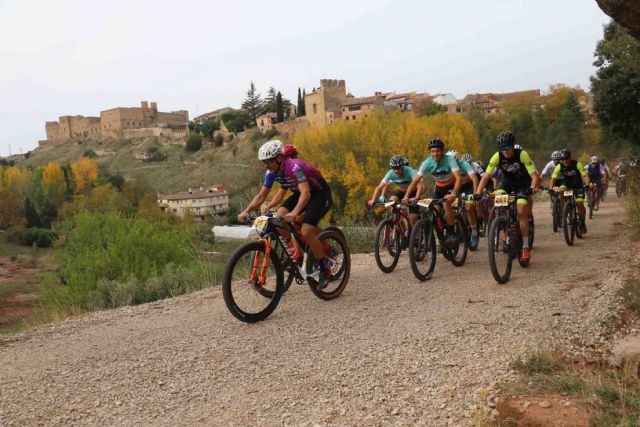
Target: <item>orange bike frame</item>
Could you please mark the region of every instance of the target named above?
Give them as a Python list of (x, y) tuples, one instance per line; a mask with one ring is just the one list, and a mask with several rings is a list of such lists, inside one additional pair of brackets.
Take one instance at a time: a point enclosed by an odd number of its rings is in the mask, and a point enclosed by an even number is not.
[(265, 254), (260, 272), (258, 277), (258, 269), (260, 262), (260, 258), (257, 256), (254, 257), (252, 269), (252, 273), (250, 279), (252, 282), (257, 276), (259, 285), (264, 286), (266, 282), (266, 271), (269, 263), (271, 248), (270, 242), (270, 238), (265, 239), (258, 239), (259, 242), (264, 242), (265, 248)]

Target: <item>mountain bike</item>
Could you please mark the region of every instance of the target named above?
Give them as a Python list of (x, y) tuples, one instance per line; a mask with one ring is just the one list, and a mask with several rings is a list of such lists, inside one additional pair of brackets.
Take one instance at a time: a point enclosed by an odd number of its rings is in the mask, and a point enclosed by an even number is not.
[(562, 204), (559, 195), (560, 187), (555, 187), (551, 188), (541, 187), (542, 189), (547, 191), (550, 196), (552, 201), (551, 206), (552, 204), (552, 227), (554, 232), (558, 232), (559, 228), (562, 227)]
[(583, 236), (581, 225), (581, 220), (579, 216), (575, 199), (574, 190), (572, 189), (563, 190), (564, 204), (562, 218), (563, 229), (565, 241), (569, 247), (574, 244), (575, 237), (581, 239)]
[(597, 183), (593, 183), (593, 186), (589, 188), (586, 190), (587, 194), (587, 203), (589, 214), (589, 219), (592, 219), (594, 209), (598, 195), (598, 191), (599, 187)]
[(397, 265), (402, 251), (408, 248), (410, 233), (410, 223), (408, 218), (401, 203), (391, 201), (389, 202), (376, 204), (375, 206), (383, 206), (389, 210), (387, 217), (377, 225), (374, 246), (374, 252), (376, 263), (380, 270), (386, 273), (392, 272)]
[(488, 241), (488, 248), (489, 262), (492, 274), (494, 278), (498, 283), (503, 284), (509, 280), (512, 269), (513, 258), (517, 258), (520, 265), (524, 268), (528, 267), (530, 261), (521, 259), (522, 246), (523, 242), (519, 224), (519, 217), (517, 211), (517, 198), (527, 198), (531, 193), (530, 188), (522, 193), (496, 194), (493, 196), (494, 200), (494, 217), (489, 228)]
[(467, 255), (469, 238), (462, 219), (458, 212), (455, 216), (454, 223), (456, 238), (454, 245), (446, 245), (446, 220), (444, 216), (436, 206), (440, 206), (445, 202), (445, 198), (437, 199), (425, 198), (409, 204), (420, 206), (420, 218), (412, 228), (409, 241), (409, 257), (411, 269), (418, 280), (425, 281), (431, 279), (435, 266), (438, 249), (437, 241), (444, 257), (455, 266), (461, 266), (465, 263)]
[(619, 175), (616, 181), (616, 194), (618, 198), (625, 196), (627, 192), (627, 179), (626, 175)]
[[(343, 291), (348, 283), (350, 272), (350, 251), (344, 234), (337, 227), (329, 227), (317, 235), (331, 262), (332, 278), (328, 286), (322, 290), (317, 287), (320, 274), (320, 267), (299, 231), (292, 223), (284, 222), (283, 218), (267, 214), (249, 218), (252, 222), (252, 227), (259, 235), (258, 240), (240, 246), (230, 257), (225, 267), (222, 282), (222, 291), (225, 304), (233, 316), (246, 323), (252, 323), (264, 320), (275, 310), (283, 294), (294, 279), (299, 284), (307, 283), (314, 295), (323, 300), (330, 300), (338, 297)], [(290, 233), (291, 239), (287, 240), (280, 230)]]

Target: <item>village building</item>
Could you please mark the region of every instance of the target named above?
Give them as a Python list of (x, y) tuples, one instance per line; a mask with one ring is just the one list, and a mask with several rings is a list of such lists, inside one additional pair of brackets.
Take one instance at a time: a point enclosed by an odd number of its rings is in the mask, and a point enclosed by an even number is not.
[(225, 214), (229, 207), (229, 199), (228, 194), (223, 185), (213, 185), (208, 187), (190, 188), (185, 192), (181, 192), (165, 195), (158, 195), (158, 205), (163, 212), (171, 212), (178, 216), (183, 217), (187, 212), (193, 217), (197, 219), (202, 220), (212, 215)]
[(277, 114), (272, 112), (268, 112), (256, 118), (256, 124), (259, 130), (264, 133), (274, 127), (277, 123)]
[(220, 121), (223, 114), (230, 112), (237, 111), (233, 108), (229, 107), (224, 107), (219, 109), (200, 115), (194, 118), (193, 121), (196, 124), (201, 124), (205, 121), (210, 119), (214, 119)]
[(187, 111), (183, 110), (171, 112), (159, 112), (155, 102), (142, 101), (140, 107), (134, 107), (130, 108), (122, 107), (101, 111), (100, 117), (68, 116), (61, 116), (58, 121), (46, 122), (45, 127), (47, 141), (60, 141), (75, 138), (119, 138), (137, 135), (127, 134), (129, 130), (146, 129), (169, 129), (187, 134), (187, 129), (189, 120)]
[(320, 86), (310, 93), (306, 95), (304, 100), (306, 113), (305, 116), (311, 126), (325, 126), (333, 123), (341, 117), (341, 111), (342, 105), (347, 99), (346, 85), (344, 80), (322, 79), (320, 82)]
[(486, 93), (468, 94), (456, 105), (456, 113), (461, 113), (465, 110), (471, 107), (479, 108), (483, 110), (488, 114), (498, 114), (504, 103), (521, 97), (531, 97), (534, 101), (534, 103), (541, 104), (542, 102), (541, 94), (539, 89), (522, 91), (504, 93)]

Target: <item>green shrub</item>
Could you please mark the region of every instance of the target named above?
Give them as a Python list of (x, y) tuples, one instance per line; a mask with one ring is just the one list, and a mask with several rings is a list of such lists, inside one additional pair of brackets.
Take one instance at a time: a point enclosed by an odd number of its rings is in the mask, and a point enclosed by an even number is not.
[(98, 157), (94, 150), (90, 149), (84, 150), (83, 157), (88, 157), (94, 159)]
[(7, 239), (11, 241), (16, 242), (30, 246), (45, 247), (50, 247), (57, 238), (57, 233), (49, 229), (35, 227), (32, 227), (21, 230), (13, 229), (7, 235)]
[(188, 137), (186, 145), (186, 151), (191, 152), (195, 152), (201, 149), (202, 148), (202, 144), (203, 138), (201, 135), (197, 134), (192, 134)]
[(269, 140), (273, 139), (275, 136), (279, 135), (279, 133), (273, 126), (271, 129), (267, 130), (264, 134), (264, 138), (268, 139)]
[(131, 301), (135, 303), (150, 301), (159, 294), (147, 290), (147, 282), (185, 268), (192, 268), (195, 261), (191, 249), (193, 229), (188, 227), (175, 227), (164, 221), (151, 222), (145, 219), (126, 217), (116, 212), (99, 213), (81, 212), (60, 225), (60, 233), (64, 236), (61, 253), (63, 267), (60, 271), (61, 286), (44, 286), (42, 296), (43, 305), (53, 306), (60, 310), (71, 312), (75, 308), (88, 310), (113, 306), (118, 301)]

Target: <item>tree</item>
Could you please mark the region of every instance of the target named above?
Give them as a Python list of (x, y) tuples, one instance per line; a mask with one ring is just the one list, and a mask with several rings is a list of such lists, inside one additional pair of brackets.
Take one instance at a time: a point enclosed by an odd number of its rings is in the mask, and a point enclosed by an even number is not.
[(22, 213), (22, 202), (24, 199), (17, 193), (9, 191), (0, 191), (0, 229), (5, 230), (18, 225), (23, 220)]
[(70, 164), (70, 167), (73, 178), (76, 193), (81, 193), (90, 189), (92, 185), (98, 178), (98, 167), (95, 161), (87, 157), (83, 157), (83, 158)]
[(247, 91), (247, 95), (245, 99), (242, 104), (242, 108), (246, 111), (249, 120), (249, 127), (255, 126), (256, 122), (256, 118), (263, 113), (263, 108), (264, 102), (261, 97), (261, 96), (257, 91), (255, 85), (253, 81), (251, 81), (249, 90)]
[(595, 76), (591, 76), (591, 91), (594, 97), (595, 107), (595, 112), (603, 128), (603, 133), (611, 135), (629, 143), (640, 146), (640, 85), (640, 42), (627, 34), (619, 25), (612, 21), (605, 26), (603, 39), (598, 42), (596, 48), (594, 65), (598, 68)]
[(88, 157), (94, 159), (98, 157), (94, 150), (90, 149), (85, 150), (84, 154), (83, 152), (83, 157)]
[(284, 120), (284, 109), (282, 96), (280, 92), (278, 92), (276, 96), (276, 111), (277, 117), (276, 119), (277, 123), (283, 122)]
[(263, 106), (263, 112), (276, 112), (276, 102), (277, 92), (275, 88), (274, 87), (270, 87), (267, 96), (264, 101)]
[(416, 102), (413, 107), (414, 114), (418, 116), (430, 116), (442, 113), (447, 112), (447, 107), (443, 105), (436, 103), (431, 99), (425, 97)]
[(298, 88), (297, 99), (297, 116), (299, 117), (305, 115), (303, 114), (304, 110), (304, 106), (303, 105), (304, 101), (301, 94), (301, 90), (302, 89)]
[(203, 136), (209, 140), (212, 140), (214, 132), (220, 129), (220, 125), (219, 121), (213, 118), (209, 118), (202, 123), (199, 127), (199, 131)]
[[(250, 127), (250, 120), (248, 115), (245, 111), (239, 110), (225, 113), (221, 116), (222, 121), (228, 130), (235, 133), (242, 132), (248, 127)], [(253, 123), (255, 124), (255, 120)]]
[(301, 116), (306, 116), (306, 104), (305, 106), (306, 91), (307, 90), (303, 89), (302, 97), (301, 108), (302, 111)]
[(197, 134), (192, 134), (188, 137), (185, 149), (189, 152), (195, 152), (201, 149), (202, 148), (202, 144), (203, 138), (201, 135)]
[(37, 211), (31, 200), (27, 197), (25, 198), (24, 213), (26, 221), (26, 227), (29, 228), (34, 227), (41, 228), (41, 221)]
[(582, 127), (584, 120), (580, 107), (573, 92), (569, 92), (566, 103), (555, 122), (549, 129), (550, 135), (550, 139), (554, 147), (558, 147), (574, 149), (582, 148), (583, 142), (582, 131)]

